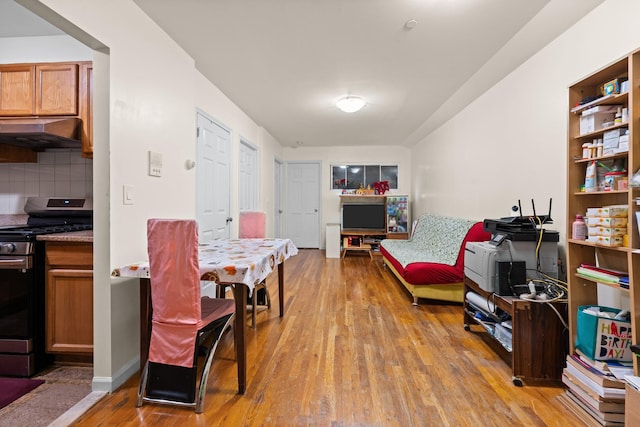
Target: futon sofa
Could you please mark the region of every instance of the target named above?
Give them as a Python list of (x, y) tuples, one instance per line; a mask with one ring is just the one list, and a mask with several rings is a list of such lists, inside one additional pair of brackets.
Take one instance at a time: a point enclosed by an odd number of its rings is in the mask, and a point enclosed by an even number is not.
[(418, 298), (422, 298), (458, 302), (462, 302), (464, 297), (463, 286), (464, 256), (466, 242), (475, 241), (488, 241), (491, 235), (483, 230), (483, 223), (472, 220), (427, 214), (423, 214), (419, 219), (410, 240), (384, 239), (380, 245), (384, 266), (388, 267), (413, 297), (413, 305), (418, 305)]

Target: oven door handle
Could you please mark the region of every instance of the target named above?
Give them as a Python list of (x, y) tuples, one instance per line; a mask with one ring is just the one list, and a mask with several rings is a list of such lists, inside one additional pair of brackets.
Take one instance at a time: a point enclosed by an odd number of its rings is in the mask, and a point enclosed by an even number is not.
[(25, 257), (23, 258), (0, 258), (0, 269), (28, 269), (32, 268), (32, 257)]

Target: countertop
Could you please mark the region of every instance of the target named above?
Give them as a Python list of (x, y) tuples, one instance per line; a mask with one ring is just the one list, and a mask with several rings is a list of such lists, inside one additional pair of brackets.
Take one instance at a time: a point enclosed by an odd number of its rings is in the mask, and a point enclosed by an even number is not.
[(0, 226), (11, 226), (26, 225), (28, 220), (28, 214), (0, 214)]
[[(93, 243), (93, 230), (88, 230), (86, 231), (79, 231), (64, 233), (57, 233), (37, 236), (37, 240), (42, 241), (72, 242), (87, 243)], [(25, 214), (0, 214), (0, 228), (4, 227), (26, 225), (29, 216)]]
[(85, 231), (78, 231), (63, 233), (59, 233), (49, 234), (37, 236), (37, 240), (40, 241), (68, 242), (83, 243), (93, 243), (93, 230), (87, 230)]

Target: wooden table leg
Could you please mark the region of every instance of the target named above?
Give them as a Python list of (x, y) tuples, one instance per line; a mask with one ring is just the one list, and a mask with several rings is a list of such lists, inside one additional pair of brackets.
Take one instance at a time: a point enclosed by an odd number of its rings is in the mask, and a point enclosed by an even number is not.
[(139, 278), (140, 310), (140, 369), (143, 370), (147, 360), (148, 354), (151, 331), (151, 318), (152, 316), (150, 278)]
[(284, 312), (284, 260), (282, 263), (278, 264), (278, 274), (279, 296), (279, 303), (280, 309), (279, 316), (283, 318)]
[(248, 287), (244, 284), (238, 283), (232, 286), (236, 308), (234, 332), (235, 336), (236, 356), (238, 368), (238, 394), (244, 394), (246, 389), (246, 330), (247, 326), (246, 315), (246, 307), (248, 291)]

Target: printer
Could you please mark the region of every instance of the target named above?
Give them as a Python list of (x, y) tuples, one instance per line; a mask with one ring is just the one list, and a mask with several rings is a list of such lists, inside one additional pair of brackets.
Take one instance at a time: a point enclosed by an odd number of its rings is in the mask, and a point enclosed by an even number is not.
[[(483, 290), (501, 295), (517, 295), (523, 292), (527, 288), (518, 285), (526, 285), (529, 279), (539, 277), (537, 271), (553, 278), (558, 278), (558, 247), (559, 235), (557, 231), (547, 230), (537, 226), (530, 218), (520, 216), (496, 219), (484, 219), (484, 229), (492, 234), (492, 240), (485, 242), (467, 242), (465, 247), (464, 264), (464, 274)], [(542, 232), (542, 240), (536, 254), (536, 250), (540, 237)], [(551, 222), (549, 214), (542, 223)]]
[[(535, 273), (537, 269), (536, 250), (537, 241), (516, 241), (505, 239), (499, 247), (489, 242), (467, 242), (465, 249), (464, 262), (464, 275), (479, 285), (481, 289), (501, 295), (512, 295), (516, 293), (512, 286), (527, 284), (527, 279), (537, 277)], [(557, 241), (543, 241), (538, 252), (541, 272), (553, 278), (558, 278), (558, 252)], [(557, 238), (559, 233), (553, 232)]]

